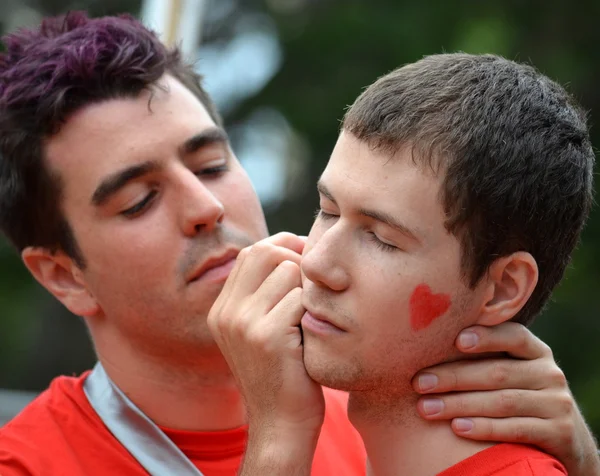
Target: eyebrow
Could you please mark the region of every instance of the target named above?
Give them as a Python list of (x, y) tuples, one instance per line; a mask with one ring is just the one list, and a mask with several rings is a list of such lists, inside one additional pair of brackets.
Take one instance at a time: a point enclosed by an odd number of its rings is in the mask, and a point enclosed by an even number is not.
[(96, 206), (100, 206), (105, 203), (112, 196), (130, 182), (151, 172), (157, 171), (161, 167), (156, 161), (149, 161), (129, 167), (110, 175), (104, 179), (102, 181), (95, 190), (92, 196), (91, 203)]
[[(155, 161), (148, 161), (124, 169), (108, 176), (101, 182), (92, 195), (91, 203), (96, 206), (100, 206), (107, 202), (109, 198), (115, 194), (130, 182), (147, 174), (159, 170), (161, 167), (159, 163)], [(227, 144), (229, 141), (226, 132), (222, 129), (217, 127), (213, 127), (196, 134), (184, 142), (179, 151), (182, 156), (188, 155), (210, 145), (217, 144)]]
[[(421, 242), (416, 233), (412, 231), (409, 227), (401, 223), (391, 215), (385, 212), (360, 207), (358, 210), (358, 214), (378, 221), (401, 233), (411, 239), (419, 243)], [(327, 187), (320, 180), (317, 184), (317, 191), (337, 206), (337, 203), (333, 196)]]
[(225, 145), (229, 142), (227, 133), (223, 129), (216, 127), (212, 127), (197, 134), (186, 140), (180, 149), (181, 155), (188, 155), (193, 153), (204, 147), (215, 144), (221, 144)]

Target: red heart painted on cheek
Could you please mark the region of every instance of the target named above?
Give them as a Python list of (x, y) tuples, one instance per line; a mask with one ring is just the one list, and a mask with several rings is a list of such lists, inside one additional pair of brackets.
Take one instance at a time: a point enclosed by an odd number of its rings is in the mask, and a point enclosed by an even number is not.
[(451, 301), (449, 296), (441, 293), (437, 294), (433, 293), (428, 285), (424, 284), (420, 284), (414, 290), (409, 301), (411, 326), (414, 331), (425, 329), (436, 319), (442, 316), (450, 307)]

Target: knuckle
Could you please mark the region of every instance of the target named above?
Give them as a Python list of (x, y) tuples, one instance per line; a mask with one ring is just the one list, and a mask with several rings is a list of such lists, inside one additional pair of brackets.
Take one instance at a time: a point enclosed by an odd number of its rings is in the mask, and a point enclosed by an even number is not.
[(298, 286), (296, 287), (295, 287), (287, 294), (292, 298), (294, 298), (294, 300), (301, 299), (302, 295), (302, 288)]
[(500, 394), (499, 409), (503, 414), (508, 415), (518, 415), (520, 408), (520, 396), (518, 392), (504, 392)]
[(208, 314), (207, 319), (207, 325), (211, 331), (217, 330), (219, 327), (219, 322), (216, 313), (210, 313)]
[(506, 363), (502, 361), (494, 363), (491, 371), (490, 378), (491, 382), (498, 388), (502, 388), (508, 383), (510, 376), (510, 371)]
[[(445, 407), (450, 414), (456, 415), (465, 416), (472, 413), (472, 406), (469, 405), (465, 396), (463, 395), (457, 396), (444, 399)], [(469, 408), (471, 408), (471, 412), (469, 412)]]
[(270, 340), (266, 332), (262, 329), (256, 326), (247, 329), (245, 333), (247, 342), (253, 347), (262, 349), (266, 348)]
[(519, 423), (515, 425), (514, 434), (514, 438), (516, 442), (521, 443), (530, 443), (532, 439), (532, 429), (530, 425), (525, 423)]
[[(453, 390), (458, 388), (459, 381), (459, 377), (457, 372), (455, 368), (450, 368), (448, 374), (447, 372), (446, 378), (448, 389), (449, 390)], [(440, 381), (442, 381), (442, 376), (440, 376)]]
[(568, 384), (566, 377), (564, 373), (558, 366), (554, 364), (550, 371), (550, 380), (554, 386), (566, 388)]
[(236, 261), (241, 261), (245, 259), (249, 254), (254, 245), (250, 245), (252, 246), (248, 246), (240, 250), (236, 259), (238, 260)]
[(530, 338), (532, 334), (522, 325), (517, 325), (517, 326), (514, 338), (515, 346), (519, 348), (524, 349), (528, 347)]
[(250, 247), (248, 253), (249, 255), (254, 257), (262, 255), (269, 252), (269, 250), (274, 249), (273, 245), (270, 244), (266, 242), (262, 241), (255, 244)]
[(227, 323), (227, 320), (223, 318), (223, 312), (220, 310), (216, 310), (212, 309), (209, 313), (207, 317), (207, 323), (209, 327), (214, 330), (220, 330), (224, 329)]
[(572, 415), (575, 409), (575, 403), (573, 398), (571, 394), (567, 392), (560, 392), (556, 397), (556, 402), (558, 410), (561, 415)]
[(300, 271), (300, 267), (298, 264), (288, 260), (283, 260), (278, 266), (278, 267), (287, 272), (292, 273), (296, 273)]
[(225, 334), (233, 336), (236, 338), (243, 338), (247, 331), (247, 327), (245, 322), (240, 319), (231, 319), (228, 324), (221, 326), (220, 331)]
[(540, 340), (540, 346), (542, 347), (544, 356), (545, 355), (548, 356), (554, 360), (554, 355), (552, 350), (550, 346), (544, 342)]
[(292, 239), (296, 237), (297, 236), (290, 232), (282, 231), (284, 232), (279, 232), (275, 235), (272, 237), (275, 239)]
[(560, 440), (561, 445), (569, 446), (573, 443), (574, 439), (575, 430), (575, 426), (571, 418), (562, 418), (554, 427), (557, 435)]

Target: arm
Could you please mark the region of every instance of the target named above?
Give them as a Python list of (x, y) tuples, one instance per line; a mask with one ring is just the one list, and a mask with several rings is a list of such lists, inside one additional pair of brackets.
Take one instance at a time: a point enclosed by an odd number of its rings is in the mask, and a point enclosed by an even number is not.
[(310, 476), (311, 468), (319, 433), (318, 431), (306, 431), (301, 433), (299, 429), (292, 426), (287, 429), (266, 428), (260, 423), (250, 422), (249, 438), (242, 466), (238, 474), (242, 476), (262, 476), (266, 474), (277, 476)]
[(278, 234), (242, 251), (230, 276), (209, 314), (208, 325), (232, 372), (245, 401), (248, 413), (249, 439), (240, 474), (244, 476), (272, 475), (277, 476), (310, 476), (312, 462), (325, 411), (322, 388), (308, 376), (304, 367), (302, 340), (299, 324), (304, 312), (301, 301), (300, 253), (305, 242), (292, 234)]
[(498, 441), (533, 444), (559, 459), (565, 466), (571, 476), (600, 476), (600, 460), (595, 439), (588, 428), (568, 386), (565, 376), (555, 362), (550, 348), (523, 326), (509, 322), (493, 328), (476, 326), (461, 332), (455, 344), (465, 354), (506, 352), (508, 357), (474, 361), (467, 360), (440, 365), (419, 372), (412, 381), (416, 392), (427, 395), (419, 400), (418, 409), (422, 417), (429, 420), (452, 419), (452, 428), (457, 435), (476, 440)]

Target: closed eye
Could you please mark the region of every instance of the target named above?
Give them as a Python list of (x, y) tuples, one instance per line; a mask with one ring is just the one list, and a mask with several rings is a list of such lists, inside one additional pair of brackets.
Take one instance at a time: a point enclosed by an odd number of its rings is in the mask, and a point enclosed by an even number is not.
[(338, 217), (338, 215), (331, 214), (324, 211), (320, 208), (316, 208), (314, 216), (315, 219), (320, 218), (323, 220), (330, 220)]
[(202, 176), (206, 177), (215, 178), (219, 176), (223, 173), (227, 171), (228, 171), (228, 166), (226, 164), (222, 164), (224, 165), (219, 166), (202, 169), (193, 173), (198, 176)]
[(139, 215), (147, 209), (153, 200), (156, 196), (158, 192), (155, 189), (147, 194), (141, 201), (131, 207), (127, 209), (122, 211), (120, 214), (128, 218), (132, 218)]
[(368, 233), (369, 240), (373, 242), (379, 249), (389, 252), (398, 251), (400, 248), (385, 242), (380, 239), (379, 238), (376, 234), (372, 232), (368, 232), (367, 235)]

